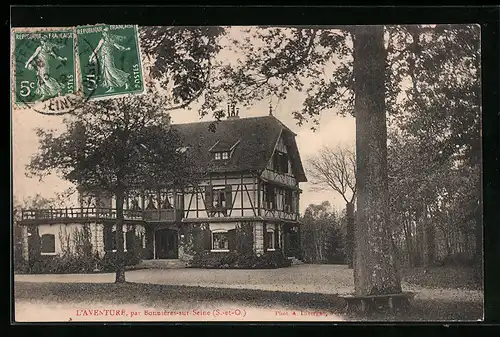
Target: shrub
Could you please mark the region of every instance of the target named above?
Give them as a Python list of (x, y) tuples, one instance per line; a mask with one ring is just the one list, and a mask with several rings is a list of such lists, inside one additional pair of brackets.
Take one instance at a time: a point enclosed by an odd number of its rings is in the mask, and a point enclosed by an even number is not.
[[(116, 253), (106, 252), (102, 258), (96, 254), (86, 255), (69, 254), (59, 255), (40, 255), (34, 258), (30, 261), (29, 266), (25, 268), (26, 271), (34, 274), (73, 274), (84, 273), (107, 272), (111, 272), (115, 270), (116, 262)], [(125, 265), (130, 266), (138, 264), (141, 260), (135, 252), (131, 251), (127, 251), (125, 254)]]
[(135, 248), (135, 250), (137, 253), (137, 257), (140, 259), (153, 259), (154, 253), (153, 255), (153, 250), (148, 248), (144, 248), (140, 247), (141, 248)]
[(197, 268), (226, 269), (271, 269), (291, 266), (291, 261), (284, 257), (283, 253), (279, 250), (266, 252), (261, 255), (251, 252), (240, 253), (236, 251), (226, 252), (216, 252), (204, 251), (199, 254), (196, 254), (190, 262), (190, 267)]
[(16, 257), (13, 265), (15, 274), (16, 273), (22, 273), (20, 274), (28, 273), (29, 271), (29, 267), (28, 263), (24, 258), (20, 257)]
[[(106, 272), (114, 271), (116, 266), (116, 252), (109, 252), (108, 250), (105, 254), (100, 264), (99, 269)], [(130, 266), (137, 265), (141, 260), (138, 255), (135, 251), (129, 251), (125, 252), (124, 251), (125, 266)]]
[(474, 259), (468, 254), (463, 252), (459, 252), (451, 255), (448, 255), (436, 262), (437, 267), (438, 266), (470, 266), (474, 265)]
[(84, 273), (90, 273), (95, 271), (99, 266), (100, 259), (97, 255), (83, 256), (79, 256), (72, 254), (67, 254), (63, 255), (41, 255), (35, 258), (30, 264), (30, 272), (36, 274), (61, 274)]

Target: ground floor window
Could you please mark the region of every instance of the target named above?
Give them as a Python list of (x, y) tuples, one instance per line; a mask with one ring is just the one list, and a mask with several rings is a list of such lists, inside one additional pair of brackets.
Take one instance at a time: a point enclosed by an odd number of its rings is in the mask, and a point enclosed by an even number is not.
[(132, 227), (130, 230), (129, 228), (125, 234), (125, 248), (127, 251), (131, 251), (134, 249), (135, 239), (135, 229)]
[(229, 235), (227, 231), (221, 231), (219, 232), (213, 232), (212, 235), (212, 250), (217, 251), (228, 251), (229, 249)]
[(55, 235), (51, 234), (43, 234), (41, 237), (41, 253), (44, 254), (55, 254)]
[[(117, 248), (116, 235), (116, 226), (106, 226), (104, 236), (105, 251), (116, 252)], [(134, 246), (135, 235), (135, 231), (132, 226), (130, 229), (123, 231), (123, 237), (124, 251), (133, 250)]]
[(269, 227), (273, 225), (266, 225), (268, 226), (266, 230), (266, 249), (272, 251), (276, 249), (276, 232), (274, 227)]

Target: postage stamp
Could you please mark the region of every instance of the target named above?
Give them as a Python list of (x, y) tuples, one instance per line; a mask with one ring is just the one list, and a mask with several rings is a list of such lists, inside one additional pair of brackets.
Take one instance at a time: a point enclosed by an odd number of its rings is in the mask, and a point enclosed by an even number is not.
[(113, 96), (144, 92), (143, 74), (140, 50), (138, 40), (137, 25), (98, 25), (77, 27), (77, 45), (82, 87), (84, 96), (88, 97), (92, 92), (92, 99), (101, 99)]
[(26, 104), (31, 105), (37, 102), (43, 102), (53, 98), (76, 93), (77, 87), (75, 69), (74, 36), (74, 32), (69, 29), (63, 29), (52, 31), (40, 31), (14, 32), (14, 80), (15, 84), (14, 95), (15, 104)]

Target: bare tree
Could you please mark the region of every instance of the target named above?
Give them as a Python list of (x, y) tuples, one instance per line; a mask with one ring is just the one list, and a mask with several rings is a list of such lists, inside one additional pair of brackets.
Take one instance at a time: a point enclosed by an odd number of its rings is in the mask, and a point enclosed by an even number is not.
[(355, 151), (350, 147), (337, 146), (336, 148), (322, 147), (319, 152), (318, 155), (307, 160), (307, 171), (315, 190), (325, 190), (332, 189), (342, 197), (346, 203), (347, 224), (346, 229), (346, 255), (349, 268), (353, 268), (354, 236), (354, 204), (356, 196), (356, 164)]

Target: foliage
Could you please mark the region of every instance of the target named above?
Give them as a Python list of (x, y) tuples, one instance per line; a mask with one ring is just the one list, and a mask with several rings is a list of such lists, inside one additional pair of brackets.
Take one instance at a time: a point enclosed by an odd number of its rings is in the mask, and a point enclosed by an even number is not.
[(332, 210), (329, 201), (325, 201), (318, 205), (310, 204), (306, 210), (302, 218), (301, 235), (301, 244), (303, 252), (304, 261), (311, 263), (328, 263), (343, 264), (345, 261), (344, 242), (344, 235), (341, 230), (341, 225), (340, 220), (336, 213)]
[[(183, 186), (192, 180), (197, 170), (195, 165), (190, 164), (187, 155), (178, 150), (182, 144), (179, 136), (170, 129), (170, 117), (162, 109), (165, 104), (164, 99), (155, 93), (136, 96), (131, 96), (96, 102), (88, 102), (85, 107), (71, 116), (64, 119), (66, 130), (57, 135), (54, 130), (46, 130), (38, 129), (39, 150), (27, 167), (28, 173), (42, 177), (56, 170), (62, 178), (73, 183), (84, 192), (96, 192), (102, 196), (116, 196), (117, 229), (116, 233), (119, 261), (123, 261), (123, 238), (122, 233), (124, 197), (148, 189), (156, 190), (170, 186)], [(125, 276), (123, 263), (117, 263), (117, 282), (124, 282)]]
[(169, 127), (169, 116), (162, 111), (163, 100), (155, 95), (141, 95), (88, 103), (83, 110), (64, 120), (66, 130), (58, 135), (52, 130), (37, 130), (40, 142), (38, 154), (33, 157), (28, 167), (29, 173), (42, 177), (56, 170), (65, 179), (86, 190), (95, 190), (114, 194), (119, 187), (129, 191), (139, 188), (158, 187), (158, 184), (184, 183), (187, 178), (190, 165), (186, 165), (186, 156), (177, 150), (181, 145), (179, 137)]
[(474, 262), (470, 255), (466, 253), (462, 252), (458, 252), (451, 255), (447, 255), (442, 258), (436, 262), (436, 266), (442, 267), (457, 266), (468, 267), (473, 266)]
[[(57, 255), (38, 255), (34, 260), (30, 262), (29, 267), (25, 267), (23, 271), (34, 274), (66, 274), (114, 272), (116, 267), (116, 253), (106, 253), (102, 258), (95, 254), (87, 255), (80, 255), (76, 253), (69, 253), (71, 254)], [(137, 264), (141, 261), (134, 252), (127, 251), (125, 254), (125, 266), (132, 266)]]
[(461, 263), (458, 265), (453, 265), (433, 267), (423, 268), (424, 267), (404, 268), (401, 271), (402, 277), (407, 284), (415, 285), (429, 289), (435, 288), (458, 289), (467, 289), (476, 290), (481, 288), (482, 284), (475, 279), (473, 268), (465, 267)]
[[(106, 252), (102, 257), (93, 250), (91, 232), (88, 224), (84, 224), (81, 228), (77, 228), (69, 231), (64, 226), (59, 233), (59, 241), (61, 244), (61, 250), (60, 254), (54, 255), (42, 255), (40, 251), (40, 237), (36, 228), (31, 228), (31, 239), (29, 263), (21, 263), (18, 270), (26, 273), (43, 274), (60, 274), (83, 273), (108, 272), (114, 271), (116, 267), (116, 253)], [(141, 250), (135, 250), (125, 252), (125, 266), (137, 265), (140, 261), (140, 256)]]
[(216, 252), (204, 251), (199, 254), (195, 254), (190, 262), (190, 267), (197, 268), (226, 269), (271, 269), (291, 266), (291, 261), (284, 257), (283, 253), (279, 250), (275, 251), (269, 251), (259, 255), (253, 252), (241, 252), (233, 251), (225, 253), (226, 252)]
[[(116, 270), (117, 256), (116, 252), (106, 252), (99, 265), (99, 270), (106, 272), (112, 272)], [(125, 252), (125, 266), (133, 266), (138, 264), (141, 260), (138, 255), (136, 251), (129, 251)]]
[(191, 103), (199, 99), (212, 80), (214, 69), (217, 65), (215, 57), (221, 49), (220, 39), (227, 33), (223, 27), (209, 27), (152, 26), (139, 28), (141, 48), (151, 63), (149, 71), (152, 78), (170, 99), (166, 106), (165, 110), (172, 110), (185, 108), (189, 109)]

